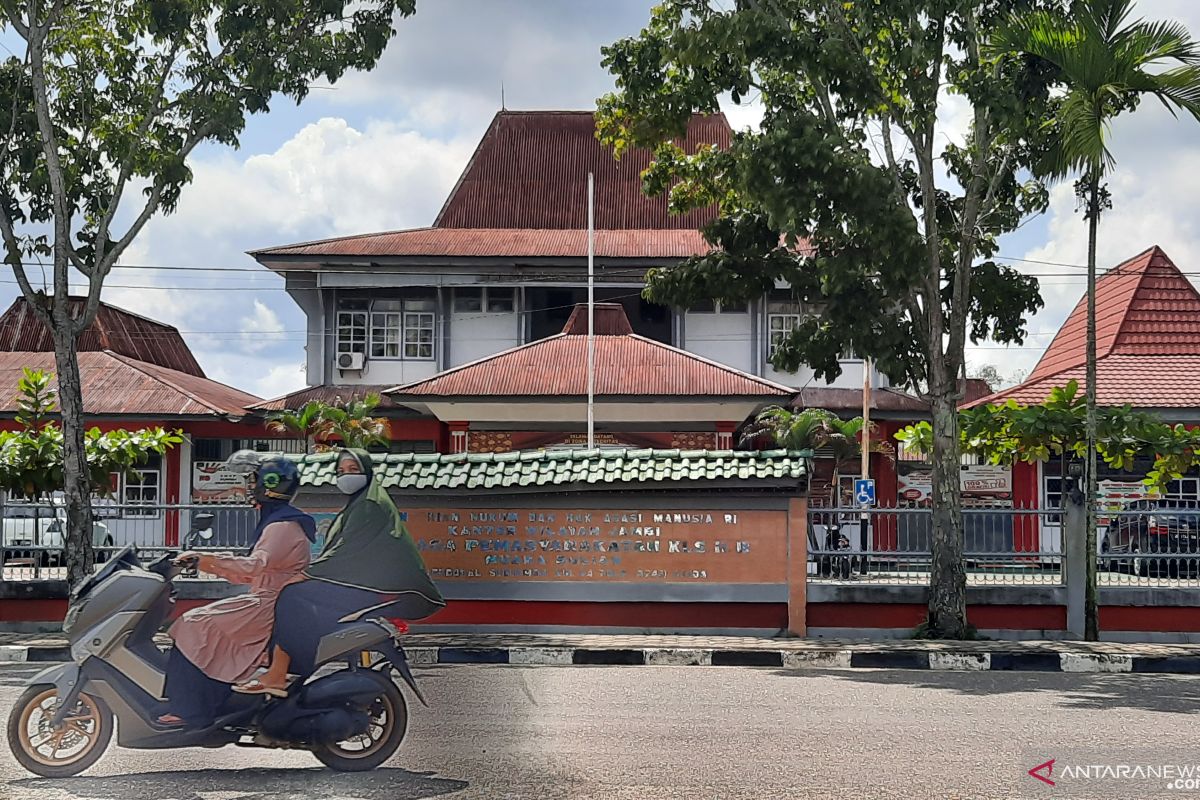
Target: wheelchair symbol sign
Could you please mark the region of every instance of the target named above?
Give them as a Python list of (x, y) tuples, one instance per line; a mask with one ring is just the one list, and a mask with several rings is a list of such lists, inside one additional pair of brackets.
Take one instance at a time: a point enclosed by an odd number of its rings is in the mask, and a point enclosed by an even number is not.
[(857, 479), (854, 484), (854, 494), (857, 504), (874, 506), (876, 501), (875, 481), (872, 479)]

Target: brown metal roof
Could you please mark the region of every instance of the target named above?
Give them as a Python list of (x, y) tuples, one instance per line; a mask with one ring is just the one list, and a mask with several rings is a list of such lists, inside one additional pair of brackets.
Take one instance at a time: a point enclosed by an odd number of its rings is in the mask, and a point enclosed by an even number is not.
[(320, 385), (305, 388), (277, 398), (254, 404), (251, 410), (267, 412), (290, 410), (296, 410), (309, 402), (315, 401), (330, 404), (349, 402), (360, 400), (371, 394), (380, 394), (379, 411), (384, 412), (398, 411), (403, 413), (411, 410), (397, 404), (385, 392), (391, 387), (388, 385)]
[[(243, 417), (248, 406), (260, 402), (260, 398), (205, 378), (137, 360), (109, 351), (92, 351), (79, 353), (84, 409), (87, 415), (116, 417), (135, 416), (152, 416), (167, 419), (179, 417)], [(17, 406), (17, 383), (25, 367), (53, 373), (56, 369), (53, 352), (0, 352), (0, 384), (7, 392), (0, 414), (14, 414)]]
[[(596, 138), (593, 111), (506, 111), (498, 111), (433, 225), (440, 228), (530, 228), (583, 229), (587, 227), (587, 174), (593, 173), (595, 180), (595, 227), (601, 229), (697, 229), (716, 217), (716, 206), (679, 215), (669, 214), (665, 195), (649, 199), (642, 192), (641, 174), (653, 157), (649, 150), (637, 150), (626, 153), (619, 162)], [(724, 149), (730, 145), (731, 128), (723, 114), (693, 116), (681, 145), (691, 154), (704, 144)]]
[[(177, 328), (132, 313), (101, 302), (95, 321), (77, 340), (78, 352), (110, 351), (138, 360), (202, 378), (204, 374)], [(0, 351), (17, 352), (53, 352), (54, 346), (49, 330), (28, 306), (24, 298), (20, 296), (0, 318)], [(73, 297), (69, 300), (72, 315), (80, 313), (85, 302), (85, 298)]]
[[(807, 387), (799, 390), (792, 404), (792, 408), (821, 408), (836, 412), (841, 411), (853, 412), (856, 416), (862, 414), (863, 394), (861, 389), (822, 387)], [(914, 395), (888, 388), (872, 389), (871, 398), (871, 409), (876, 412), (909, 414), (926, 418), (930, 412), (930, 405)]]
[[(790, 397), (794, 390), (632, 333), (615, 335), (602, 333), (595, 336), (595, 393), (597, 397)], [(583, 327), (586, 331), (586, 306), (578, 306), (563, 333), (515, 348), (439, 374), (432, 378), (389, 390), (398, 401), (436, 397), (502, 398), (557, 395), (576, 396), (587, 395), (587, 336), (579, 334), (578, 318), (583, 307)], [(619, 328), (612, 318), (617, 312), (624, 315), (620, 306), (604, 311), (604, 330)]]
[[(517, 229), (491, 227), (471, 229), (424, 228), (344, 237), (253, 251), (257, 258), (279, 256), (439, 257), (585, 258), (587, 254), (587, 230)], [(624, 229), (620, 230), (596, 230), (594, 240), (596, 258), (631, 258), (676, 259), (705, 254), (712, 249), (697, 229)]]

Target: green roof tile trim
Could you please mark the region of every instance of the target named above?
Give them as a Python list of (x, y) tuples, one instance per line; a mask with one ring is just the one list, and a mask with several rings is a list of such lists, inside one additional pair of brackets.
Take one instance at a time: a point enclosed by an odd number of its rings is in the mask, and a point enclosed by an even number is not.
[[(580, 450), (526, 451), (497, 454), (392, 454), (375, 456), (375, 465), (385, 488), (405, 490), (501, 489), (508, 487), (548, 487), (584, 484), (588, 485), (725, 480), (745, 481), (791, 479), (799, 480), (809, 474), (811, 453), (803, 450), (730, 451), (626, 449)], [(297, 457), (303, 487), (334, 486), (336, 453)]]

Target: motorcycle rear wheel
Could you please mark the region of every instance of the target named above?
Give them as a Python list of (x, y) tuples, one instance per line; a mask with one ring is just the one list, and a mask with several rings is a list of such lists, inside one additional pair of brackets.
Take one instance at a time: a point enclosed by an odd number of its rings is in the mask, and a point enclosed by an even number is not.
[(73, 710), (56, 730), (49, 724), (58, 702), (57, 688), (52, 685), (36, 685), (28, 688), (16, 702), (8, 717), (7, 732), (10, 747), (16, 760), (27, 770), (42, 777), (61, 778), (74, 776), (93, 766), (105, 752), (110, 742), (114, 726), (112, 713), (100, 698), (81, 693)]
[(342, 772), (356, 772), (373, 770), (384, 763), (394, 755), (406, 735), (408, 720), (407, 704), (400, 689), (389, 679), (373, 702), (369, 711), (371, 722), (367, 733), (346, 741), (319, 746), (313, 751), (318, 760), (332, 769)]

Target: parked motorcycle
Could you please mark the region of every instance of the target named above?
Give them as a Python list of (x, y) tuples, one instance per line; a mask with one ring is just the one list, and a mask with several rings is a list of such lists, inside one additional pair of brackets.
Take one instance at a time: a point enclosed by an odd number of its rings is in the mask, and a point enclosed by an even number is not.
[[(345, 668), (291, 687), (286, 699), (234, 693), (214, 724), (200, 729), (162, 727), (156, 720), (163, 713), (166, 655), (152, 639), (170, 615), (175, 601), (172, 581), (189, 569), (176, 563), (172, 552), (144, 566), (133, 547), (125, 547), (72, 593), (63, 628), (69, 639), (72, 662), (48, 668), (32, 678), (9, 715), (7, 730), (10, 747), (19, 764), (37, 775), (56, 778), (76, 775), (96, 763), (111, 742), (115, 720), (118, 745), (138, 749), (237, 746), (305, 749), (330, 768), (341, 771), (366, 771), (381, 765), (397, 751), (407, 731), (408, 711), (404, 695), (390, 674), (394, 669), (422, 704), (426, 704), (409, 667), (396, 628), (383, 619), (345, 623), (318, 643), (317, 665), (346, 664)], [(196, 514), (183, 546), (190, 547), (211, 528), (212, 514)]]

